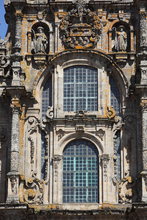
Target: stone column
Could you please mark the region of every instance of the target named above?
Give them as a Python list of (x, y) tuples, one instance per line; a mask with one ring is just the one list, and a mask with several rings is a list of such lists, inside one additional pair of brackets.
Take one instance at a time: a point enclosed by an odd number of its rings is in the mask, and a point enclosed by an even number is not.
[(53, 189), (54, 187), (53, 194), (53, 202), (54, 204), (58, 204), (60, 203), (61, 191), (60, 186), (62, 181), (59, 178), (59, 173), (61, 174), (62, 172), (62, 170), (60, 169), (61, 172), (59, 172), (59, 165), (62, 160), (62, 155), (54, 155), (53, 160)]
[(109, 48), (109, 52), (112, 52), (112, 30), (109, 30), (108, 34), (108, 38), (109, 46), (108, 45)]
[(59, 24), (58, 21), (55, 25), (55, 53), (58, 52), (58, 51), (59, 47), (58, 49), (59, 44), (58, 46), (59, 42)]
[(21, 29), (22, 27), (22, 15), (20, 6), (15, 6), (16, 11), (15, 16), (16, 20), (15, 31), (15, 40), (13, 49), (12, 62), (12, 71), (13, 75), (12, 86), (20, 86), (20, 79), (21, 67), (20, 62), (22, 59), (20, 52), (21, 52), (21, 41), (22, 35), (21, 37), (22, 33)]
[(30, 30), (27, 34), (27, 51), (30, 55), (31, 51), (31, 40), (32, 34)]
[[(17, 48), (21, 49), (21, 36), (22, 32), (21, 28), (22, 24), (22, 14), (20, 9), (17, 10), (16, 8), (16, 15), (15, 13), (16, 18), (16, 22), (15, 37), (15, 49), (19, 49)], [(19, 51), (17, 50), (17, 52), (21, 52)]]
[[(12, 102), (11, 106), (12, 110), (12, 121), (11, 134), (11, 138), (10, 157), (10, 170), (8, 174), (7, 173), (8, 179), (8, 189), (7, 202), (10, 203), (15, 202), (13, 203), (18, 203), (19, 201), (18, 193), (19, 181), (19, 113), (20, 109), (19, 96), (19, 92), (18, 90), (18, 94), (12, 97)], [(12, 90), (11, 92), (13, 93)]]
[(143, 52), (147, 53), (147, 14), (145, 10), (145, 8), (141, 8), (140, 11), (140, 48), (141, 52)]
[(139, 82), (143, 85), (147, 84), (147, 13), (144, 8), (141, 8), (140, 11), (140, 52), (138, 58), (139, 58), (140, 66), (140, 70), (141, 82)]
[(141, 104), (142, 110), (142, 160), (143, 170), (141, 174), (142, 174), (142, 200), (143, 202), (147, 202), (147, 98), (146, 100), (142, 100)]
[(49, 48), (49, 53), (52, 54), (54, 53), (54, 45), (55, 47), (54, 42), (54, 32), (52, 31), (50, 31), (50, 39), (49, 37), (50, 41)]
[(130, 42), (131, 40), (130, 45), (130, 51), (133, 52), (134, 52), (134, 30), (132, 25), (130, 28)]

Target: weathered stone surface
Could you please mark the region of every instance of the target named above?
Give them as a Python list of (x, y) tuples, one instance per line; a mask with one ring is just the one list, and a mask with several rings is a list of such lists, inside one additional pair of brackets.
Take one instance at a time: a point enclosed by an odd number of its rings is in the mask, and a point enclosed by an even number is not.
[[(71, 219), (146, 219), (147, 206), (140, 202), (147, 202), (147, 72), (147, 7), (145, 1), (122, 0), (98, 1), (85, 1), (81, 0), (64, 2), (60, 0), (51, 1), (45, 0), (5, 0), (6, 15), (8, 30), (5, 40), (0, 40), (0, 202), (4, 203), (0, 208), (0, 219), (54, 219), (58, 218)], [(93, 144), (97, 153), (98, 193), (98, 203), (63, 203), (63, 191), (64, 150), (70, 142), (81, 139)], [(93, 77), (95, 71), (97, 78), (96, 82), (91, 81)], [(72, 101), (75, 108), (71, 111)], [(96, 91), (95, 101), (92, 99)], [(72, 184), (76, 184), (76, 176)], [(66, 79), (65, 72), (69, 74)], [(70, 170), (70, 164), (66, 167)], [(71, 189), (69, 184), (69, 196)], [(29, 206), (23, 206), (23, 202)], [(81, 168), (79, 175), (83, 172)], [(81, 106), (76, 109), (76, 105)], [(69, 176), (67, 181), (71, 181)], [(68, 110), (64, 111), (67, 106)], [(83, 185), (79, 187), (83, 189)]]

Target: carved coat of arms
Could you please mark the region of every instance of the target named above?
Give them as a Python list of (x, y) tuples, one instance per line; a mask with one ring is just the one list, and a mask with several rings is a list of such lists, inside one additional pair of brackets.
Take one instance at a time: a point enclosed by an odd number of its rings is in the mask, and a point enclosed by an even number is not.
[(60, 24), (60, 36), (62, 40), (63, 45), (67, 48), (72, 49), (78, 49), (93, 48), (96, 44), (99, 39), (101, 32), (102, 26), (99, 18), (96, 14), (96, 13), (89, 9), (85, 2), (79, 0), (75, 3), (75, 7), (65, 15)]

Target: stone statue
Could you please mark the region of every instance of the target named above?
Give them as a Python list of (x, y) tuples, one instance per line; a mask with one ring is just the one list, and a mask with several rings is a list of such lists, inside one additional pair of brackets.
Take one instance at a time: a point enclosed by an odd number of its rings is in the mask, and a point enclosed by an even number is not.
[(37, 28), (37, 33), (34, 32), (33, 34), (34, 34), (33, 42), (34, 48), (34, 52), (37, 53), (46, 53), (47, 48), (48, 44), (48, 41), (47, 37), (44, 32), (44, 28), (40, 26)]
[(120, 26), (117, 30), (115, 27), (115, 36), (114, 45), (114, 49), (117, 51), (126, 51), (127, 47), (127, 34), (123, 26)]

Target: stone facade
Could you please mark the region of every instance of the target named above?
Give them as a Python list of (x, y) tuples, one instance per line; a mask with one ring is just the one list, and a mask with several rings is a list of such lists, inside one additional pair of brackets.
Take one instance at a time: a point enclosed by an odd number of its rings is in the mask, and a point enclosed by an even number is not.
[[(0, 219), (55, 219), (59, 217), (67, 219), (147, 219), (147, 214), (147, 101), (147, 4), (145, 0), (112, 0), (86, 1), (80, 0), (74, 1), (50, 0), (4, 0), (8, 29), (5, 39), (0, 41), (0, 203)], [(97, 193), (96, 202), (78, 202), (64, 202), (64, 179), (65, 151), (71, 143), (79, 143), (91, 143), (96, 153), (97, 175)], [(79, 77), (84, 77), (86, 73), (89, 78), (96, 72), (95, 79), (91, 84), (82, 78), (77, 84), (73, 84), (74, 78), (78, 76), (76, 71), (80, 73)], [(89, 94), (95, 94), (95, 102), (93, 96)]]

